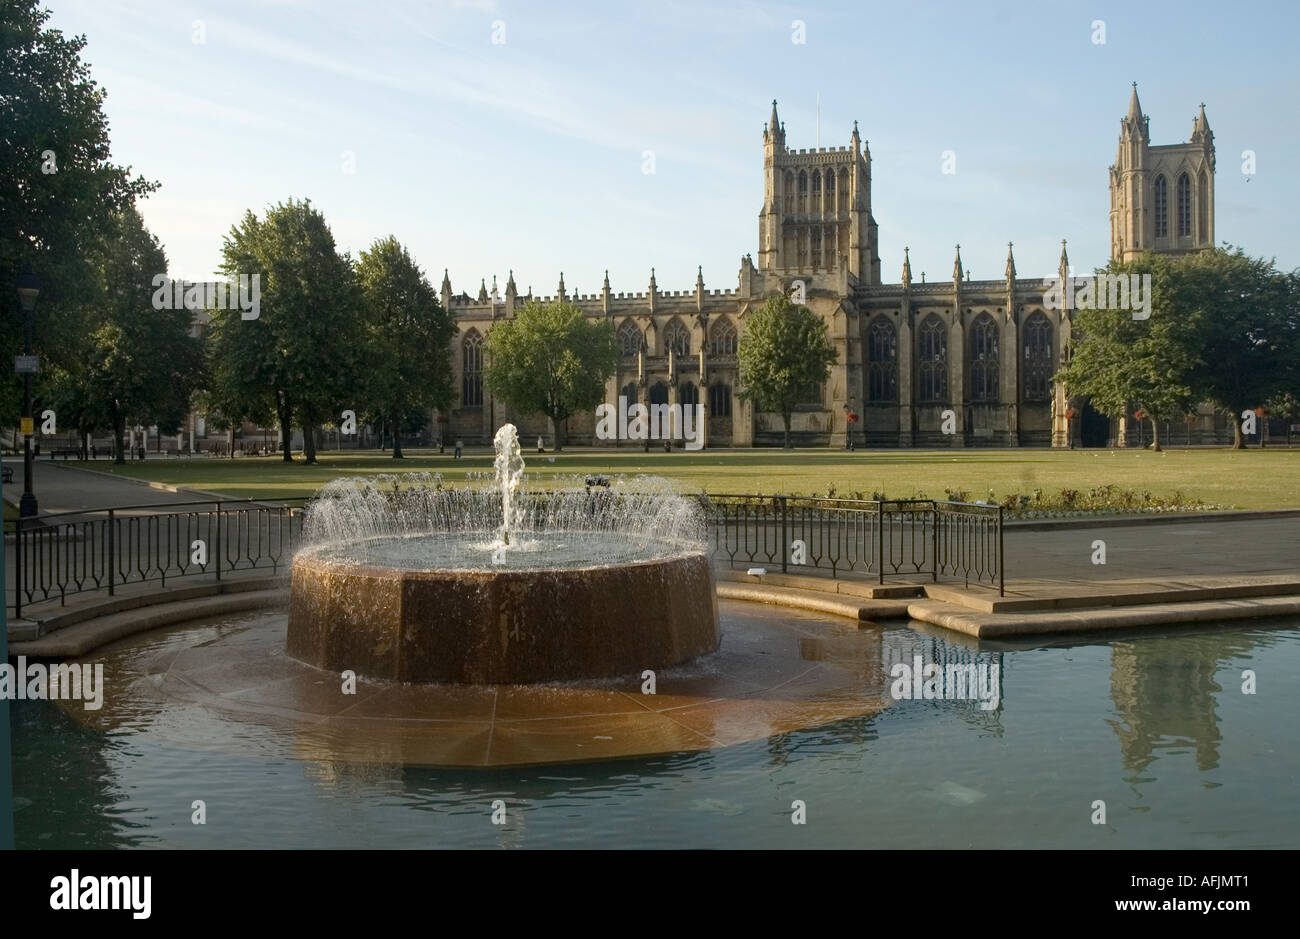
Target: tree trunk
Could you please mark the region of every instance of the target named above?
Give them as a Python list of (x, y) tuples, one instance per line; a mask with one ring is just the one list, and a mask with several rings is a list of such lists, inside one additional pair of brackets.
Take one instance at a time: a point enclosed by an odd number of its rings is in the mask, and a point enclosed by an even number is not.
[(315, 429), (315, 423), (309, 419), (304, 419), (303, 427), (304, 443), (304, 463), (307, 465), (316, 465), (316, 442), (314, 437)]
[(1156, 417), (1152, 415), (1151, 419), (1152, 429), (1152, 441), (1151, 448), (1153, 452), (1160, 452), (1162, 449), (1160, 441), (1158, 425)]
[(1230, 449), (1241, 449), (1245, 448), (1244, 436), (1242, 432), (1241, 419), (1238, 410), (1235, 409), (1228, 415), (1232, 421), (1234, 438)]
[(393, 448), (392, 459), (404, 459), (401, 447), (400, 434), (400, 424), (398, 420), (394, 420), (392, 423)]
[(282, 461), (292, 463), (292, 450), (291, 445), (292, 435), (291, 412), (287, 405), (282, 404), (278, 410), (278, 417), (283, 447)]
[(783, 413), (784, 437), (783, 449), (789, 450), (793, 449), (790, 440), (791, 416), (789, 412)]
[[(562, 452), (564, 444), (567, 442), (567, 417), (560, 419), (552, 419), (555, 432), (555, 440), (553, 452), (557, 453)], [(647, 436), (647, 445), (648, 443), (648, 434)]]
[(115, 464), (125, 464), (125, 421), (124, 417), (114, 415), (112, 419), (113, 432), (115, 445), (115, 455), (114, 460)]

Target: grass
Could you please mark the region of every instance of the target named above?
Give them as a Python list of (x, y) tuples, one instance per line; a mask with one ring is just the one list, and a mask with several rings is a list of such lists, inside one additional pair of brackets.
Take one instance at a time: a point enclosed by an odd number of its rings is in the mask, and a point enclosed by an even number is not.
[[(986, 499), (990, 488), (997, 499), (1039, 488), (1050, 494), (1064, 488), (1084, 490), (1108, 484), (1166, 495), (1179, 491), (1185, 496), (1240, 509), (1300, 508), (1300, 449), (1276, 449), (1174, 449), (1159, 453), (1135, 450), (882, 450), (847, 452), (836, 450), (705, 450), (700, 452), (578, 449), (558, 454), (525, 453), (531, 485), (548, 485), (555, 476), (646, 473), (674, 478), (690, 490), (717, 493), (820, 494), (882, 491), (892, 498), (905, 498), (918, 491), (942, 499), (946, 488), (965, 490), (971, 499)], [(270, 498), (308, 495), (338, 476), (399, 472), (438, 472), (450, 485), (464, 481), (467, 473), (492, 473), (492, 453), (475, 449), (458, 461), (434, 451), (410, 451), (401, 462), (376, 452), (321, 454), (319, 465), (285, 464), (280, 457), (223, 458), (201, 457), (154, 460), (111, 467), (113, 473), (242, 497)], [(93, 468), (110, 469), (102, 461)]]

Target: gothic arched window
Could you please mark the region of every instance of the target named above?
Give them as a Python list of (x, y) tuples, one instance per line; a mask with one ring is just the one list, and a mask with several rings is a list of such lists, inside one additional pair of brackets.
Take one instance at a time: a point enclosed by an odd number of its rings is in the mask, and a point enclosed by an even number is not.
[(941, 319), (932, 313), (922, 324), (918, 332), (918, 401), (925, 403), (941, 403), (947, 400), (947, 330)]
[(724, 318), (717, 322), (711, 331), (712, 353), (716, 355), (735, 355), (737, 350), (737, 332), (730, 320)]
[(1027, 319), (1022, 327), (1023, 371), (1023, 395), (1026, 402), (1050, 400), (1051, 388), (1051, 378), (1053, 374), (1052, 333), (1050, 322), (1042, 312), (1035, 312)]
[(1183, 173), (1178, 177), (1177, 184), (1177, 233), (1179, 237), (1186, 237), (1191, 235), (1191, 203), (1190, 180), (1187, 174)]
[(825, 191), (825, 212), (832, 213), (835, 211), (836, 185), (835, 175), (833, 170), (827, 170), (826, 174)]
[(871, 321), (868, 340), (869, 376), (869, 400), (873, 402), (894, 402), (898, 400), (897, 332), (892, 322), (884, 316), (879, 316)]
[(838, 190), (839, 195), (838, 204), (838, 212), (843, 213), (848, 211), (849, 188), (848, 175), (846, 170), (840, 169)]
[(780, 210), (784, 213), (788, 214), (794, 212), (796, 207), (795, 196), (795, 178), (793, 172), (787, 171), (784, 178), (784, 198)]
[(665, 328), (663, 335), (663, 345), (661, 353), (666, 356), (671, 349), (679, 357), (689, 356), (690, 352), (690, 334), (686, 326), (680, 320), (672, 319)]
[(684, 382), (679, 386), (678, 393), (678, 402), (683, 408), (690, 407), (692, 408), (699, 403), (699, 393), (698, 386), (692, 382)]
[(971, 400), (978, 402), (997, 402), (999, 395), (999, 355), (998, 328), (992, 317), (984, 313), (978, 316), (971, 327), (969, 346), (970, 352)]
[(1157, 175), (1154, 184), (1154, 231), (1155, 237), (1166, 237), (1168, 233), (1168, 214), (1167, 185), (1164, 175)]
[(467, 407), (481, 406), (483, 402), (482, 368), (483, 362), (483, 339), (476, 329), (471, 328), (465, 335), (462, 343), (463, 365), (462, 396), (462, 406)]
[(1198, 188), (1198, 223), (1199, 241), (1204, 242), (1208, 241), (1209, 198), (1208, 193), (1208, 177), (1203, 169), (1199, 175)]
[(806, 172), (801, 171), (798, 177), (798, 188), (799, 192), (798, 203), (798, 213), (807, 213), (807, 200), (808, 180)]
[(626, 356), (634, 356), (644, 348), (644, 337), (640, 329), (633, 320), (627, 319), (619, 327), (617, 333), (617, 340), (621, 355)]
[(722, 382), (717, 382), (709, 387), (709, 417), (732, 417), (732, 398), (730, 386)]

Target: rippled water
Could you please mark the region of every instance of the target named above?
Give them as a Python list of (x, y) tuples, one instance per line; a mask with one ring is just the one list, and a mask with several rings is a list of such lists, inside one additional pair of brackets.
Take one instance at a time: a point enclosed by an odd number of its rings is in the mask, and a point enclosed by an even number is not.
[(585, 531), (573, 532), (547, 530), (520, 535), (507, 549), (484, 532), (415, 535), (401, 538), (379, 538), (342, 545), (331, 544), (306, 551), (314, 556), (334, 562), (360, 564), (415, 571), (446, 569), (459, 570), (549, 570), (603, 567), (678, 556), (686, 552), (683, 545), (641, 537), (632, 539), (618, 532)]
[[(986, 711), (973, 702), (899, 700), (880, 714), (719, 750), (610, 763), (503, 771), (448, 771), (322, 761), (294, 751), (292, 741), (202, 710), (176, 708), (165, 723), (127, 720), (108, 733), (87, 730), (52, 704), (12, 702), (17, 845), (28, 848), (171, 847), (972, 847), (1247, 848), (1300, 846), (1300, 810), (1295, 795), (1300, 766), (1296, 716), (1300, 709), (1300, 620), (1034, 644), (976, 643), (901, 626), (882, 630), (880, 646), (886, 665), (921, 654), (929, 661), (974, 661), (1001, 666), (1000, 706)], [(816, 615), (723, 602), (723, 613), (803, 619)], [(194, 799), (207, 801), (207, 825), (190, 824)], [(792, 801), (806, 803), (807, 825), (790, 824)], [(491, 824), (492, 801), (506, 802), (507, 824)], [(1095, 799), (1107, 803), (1106, 824), (1091, 824)], [(1256, 673), (1257, 694), (1242, 694), (1244, 670)], [(175, 631), (143, 637), (161, 650)], [(222, 747), (185, 746), (180, 740), (219, 740)]]

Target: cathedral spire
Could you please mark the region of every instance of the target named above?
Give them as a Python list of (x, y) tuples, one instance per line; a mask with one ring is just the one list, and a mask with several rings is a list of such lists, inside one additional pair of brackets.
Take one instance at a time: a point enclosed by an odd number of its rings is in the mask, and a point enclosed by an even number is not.
[(776, 134), (781, 127), (778, 116), (777, 109), (777, 101), (773, 98), (771, 115), (769, 121), (768, 128), (771, 133)]
[(960, 283), (963, 279), (963, 270), (960, 252), (960, 245), (956, 244), (956, 253), (953, 276), (955, 281)]
[(1198, 114), (1194, 120), (1193, 131), (1191, 138), (1192, 142), (1203, 142), (1212, 138), (1212, 134), (1210, 130), (1205, 112), (1205, 105), (1201, 102)]
[(853, 123), (853, 130), (851, 136), (851, 149), (855, 154), (860, 152), (861, 146), (858, 124), (856, 120)]
[(1135, 122), (1141, 121), (1142, 117), (1142, 113), (1139, 100), (1136, 80), (1132, 84), (1132, 92), (1127, 117), (1128, 120)]
[(512, 268), (508, 273), (508, 277), (506, 289), (508, 295), (514, 295), (517, 291), (516, 285), (513, 276)]
[(488, 294), (484, 277), (481, 281), (480, 291), (477, 298), (479, 303), (488, 303)]
[(912, 281), (912, 277), (909, 254), (909, 249), (905, 245), (904, 252), (904, 259), (902, 271), (902, 282), (905, 287), (910, 287)]
[(1008, 241), (1008, 253), (1005, 273), (1008, 280), (1012, 282), (1015, 280), (1016, 272), (1013, 254), (1013, 243)]

